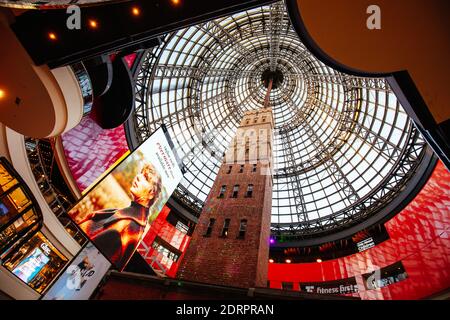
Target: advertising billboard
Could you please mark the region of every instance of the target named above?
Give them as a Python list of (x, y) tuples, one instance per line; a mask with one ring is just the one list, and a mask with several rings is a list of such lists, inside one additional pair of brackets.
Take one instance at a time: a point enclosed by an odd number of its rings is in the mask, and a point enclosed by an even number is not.
[(182, 173), (177, 160), (165, 131), (161, 127), (94, 186), (68, 213), (71, 218), (110, 262), (119, 270), (123, 270), (143, 238), (182, 178)]
[(373, 290), (385, 287), (390, 285), (407, 279), (408, 275), (403, 266), (402, 262), (400, 261), (393, 264), (366, 274), (362, 274), (363, 282), (367, 290)]
[(72, 261), (67, 268), (50, 288), (42, 297), (43, 300), (88, 300), (100, 282), (111, 266), (111, 264), (90, 241), (77, 255)]
[(49, 261), (49, 257), (45, 255), (43, 251), (36, 247), (32, 252), (15, 267), (12, 271), (13, 275), (14, 274), (23, 281), (28, 284), (43, 268)]

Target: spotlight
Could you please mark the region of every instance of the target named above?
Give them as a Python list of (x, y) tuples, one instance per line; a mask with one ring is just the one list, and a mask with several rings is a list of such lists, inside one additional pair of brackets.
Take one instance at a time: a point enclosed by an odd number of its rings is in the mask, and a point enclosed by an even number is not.
[(273, 259), (269, 259), (269, 263), (274, 263), (274, 260)]
[(322, 259), (318, 258), (316, 261), (316, 262), (321, 263), (322, 261)]
[(135, 16), (139, 16), (141, 13), (140, 9), (138, 9), (140, 8), (135, 6), (133, 7), (132, 8), (132, 14)]
[(269, 244), (274, 244), (275, 243), (275, 239), (274, 238), (270, 238), (269, 242), (271, 243)]
[(182, 0), (170, 0), (171, 3), (175, 6), (179, 5), (181, 1)]
[(291, 260), (290, 259), (286, 259), (285, 262), (287, 263), (291, 263)]
[(57, 37), (55, 33), (53, 32), (49, 32), (48, 34), (48, 38), (53, 41), (56, 41), (57, 39)]
[(6, 92), (4, 90), (0, 89), (0, 99), (4, 99), (2, 98), (6, 97)]
[(99, 28), (98, 27), (98, 22), (96, 20), (90, 19), (89, 22), (89, 26), (93, 29)]

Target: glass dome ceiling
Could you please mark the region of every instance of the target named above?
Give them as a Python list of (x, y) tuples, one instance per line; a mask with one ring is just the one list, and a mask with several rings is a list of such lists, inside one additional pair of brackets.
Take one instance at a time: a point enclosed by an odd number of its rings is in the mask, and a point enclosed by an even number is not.
[(308, 237), (314, 237), (356, 224), (382, 210), (405, 186), (423, 158), (426, 146), (384, 78), (360, 78), (341, 73), (325, 65), (314, 57), (301, 42), (291, 25), (283, 2), (268, 5), (183, 29), (166, 36), (161, 46), (147, 51), (137, 75), (136, 90), (136, 107), (131, 128), (140, 142), (163, 123), (167, 126), (187, 172), (175, 195), (179, 199), (199, 212), (212, 186), (226, 150), (245, 111), (260, 108), (263, 104), (266, 92), (262, 74), (269, 69), (283, 78), (271, 92), (270, 100), (275, 122), (272, 233)]

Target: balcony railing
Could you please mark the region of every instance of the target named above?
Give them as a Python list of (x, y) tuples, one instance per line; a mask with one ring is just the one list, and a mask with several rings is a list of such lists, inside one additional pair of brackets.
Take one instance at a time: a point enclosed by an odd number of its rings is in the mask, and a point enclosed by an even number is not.
[(40, 144), (41, 140), (33, 138), (25, 137), (25, 145), (30, 165), (36, 181), (39, 187), (41, 192), (50, 208), (69, 234), (82, 246), (87, 241), (83, 234), (79, 231), (75, 224), (70, 218), (67, 213), (74, 203), (66, 196), (55, 187), (50, 176), (50, 174), (46, 168), (44, 157), (54, 157), (54, 154), (49, 155), (47, 150), (45, 155), (41, 152)]
[(82, 62), (81, 62), (70, 65), (75, 75), (78, 80), (79, 84), (82, 94), (84, 103), (83, 108), (83, 115), (87, 114), (91, 111), (93, 102), (93, 91), (89, 75)]

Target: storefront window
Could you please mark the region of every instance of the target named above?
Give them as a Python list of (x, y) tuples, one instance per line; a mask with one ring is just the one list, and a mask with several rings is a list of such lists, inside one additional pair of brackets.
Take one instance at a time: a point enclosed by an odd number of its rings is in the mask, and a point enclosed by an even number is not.
[(45, 289), (56, 277), (68, 260), (62, 253), (58, 251), (42, 233), (38, 232), (37, 234), (6, 258), (3, 263), (3, 266), (25, 283), (39, 293), (42, 293)]
[(36, 233), (40, 229), (42, 222), (42, 216), (39, 208), (36, 204), (32, 196), (30, 191), (18, 174), (5, 158), (0, 157), (0, 257), (4, 258), (8, 254), (10, 254)]
[(8, 171), (3, 164), (0, 164), (0, 194), (1, 194), (7, 191), (12, 187), (18, 184), (18, 180), (13, 177)]
[(26, 232), (26, 228), (36, 225), (36, 227), (40, 227), (36, 224), (38, 217), (34, 210), (30, 208), (20, 217), (2, 231), (0, 233), (0, 248), (4, 248), (8, 246), (8, 244), (13, 242), (18, 239), (22, 233)]
[(0, 197), (0, 227), (2, 227), (9, 222), (13, 220), (28, 208), (32, 204), (29, 198), (25, 194), (21, 187), (20, 187), (13, 190), (5, 195)]

